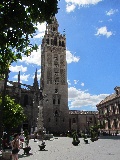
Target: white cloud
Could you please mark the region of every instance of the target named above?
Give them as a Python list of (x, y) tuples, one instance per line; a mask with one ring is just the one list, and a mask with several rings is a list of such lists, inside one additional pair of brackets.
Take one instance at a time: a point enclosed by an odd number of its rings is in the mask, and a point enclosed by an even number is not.
[(66, 11), (69, 12), (74, 11), (74, 10), (77, 6), (80, 7), (85, 7), (91, 5), (95, 5), (103, 0), (65, 0), (66, 4), (67, 2), (66, 7)]
[(46, 23), (40, 23), (42, 24), (39, 23), (38, 22), (36, 27), (38, 28), (38, 32), (37, 33), (34, 37), (35, 38), (42, 38), (45, 34), (46, 27)]
[[(19, 62), (25, 62), (27, 64), (35, 64), (39, 66), (41, 65), (41, 45), (40, 45), (38, 50), (37, 51), (33, 51), (29, 57), (28, 55), (28, 57), (24, 55), (22, 56), (22, 60), (19, 60)], [(80, 58), (76, 56), (74, 56), (71, 52), (67, 50), (66, 53), (66, 60), (68, 64), (74, 62), (78, 62)]]
[(106, 11), (106, 15), (110, 16), (116, 13), (117, 11), (118, 13), (118, 9), (113, 10), (113, 9), (108, 10), (110, 11)]
[(71, 84), (70, 80), (67, 80), (68, 85), (72, 85)]
[(99, 20), (99, 23), (103, 23), (103, 21), (101, 20)]
[(17, 65), (15, 66), (10, 66), (10, 71), (13, 72), (17, 72), (21, 71), (22, 72), (26, 72), (27, 71), (27, 67), (23, 67), (22, 65), (18, 66)]
[(76, 8), (75, 4), (67, 4), (66, 6), (66, 10), (68, 13), (74, 11), (75, 7)]
[(74, 80), (74, 84), (77, 84), (79, 81), (80, 80)]
[(18, 61), (21, 62), (25, 62), (27, 64), (35, 64), (39, 66), (41, 65), (41, 45), (39, 46), (37, 51), (33, 51), (29, 57), (28, 55), (28, 57), (23, 55), (22, 58), (23, 59)]
[(8, 87), (9, 86), (13, 86), (11, 83), (7, 82)]
[(78, 62), (80, 58), (75, 56), (69, 51), (67, 49), (66, 54), (66, 59), (68, 64), (74, 62)]
[(102, 101), (107, 95), (108, 97), (108, 94), (92, 95), (89, 93), (87, 92), (89, 91), (83, 91), (79, 89), (74, 88), (76, 87), (71, 87), (69, 88), (68, 89), (68, 98), (70, 106), (69, 105), (70, 110), (72, 107), (72, 109), (77, 108), (90, 106), (91, 107), (96, 108), (96, 105)]
[[(30, 76), (30, 74), (27, 75), (23, 74), (24, 75), (20, 75), (20, 81), (28, 81), (28, 79)], [(18, 75), (16, 75), (12, 78), (17, 79), (18, 77)]]
[(41, 73), (41, 69), (40, 69), (36, 71), (39, 73)]
[(107, 20), (110, 22), (113, 20), (111, 19)]
[(84, 83), (82, 81), (81, 86), (84, 86)]
[(103, 27), (102, 27), (98, 29), (96, 34), (95, 35), (97, 36), (102, 35), (107, 37), (108, 38), (112, 35), (114, 34), (110, 31), (107, 31), (107, 27), (105, 26)]

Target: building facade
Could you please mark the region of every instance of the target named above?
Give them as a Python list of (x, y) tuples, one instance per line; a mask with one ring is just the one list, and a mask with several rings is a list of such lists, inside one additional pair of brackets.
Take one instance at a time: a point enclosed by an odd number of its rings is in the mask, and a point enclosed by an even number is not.
[(103, 129), (101, 130), (108, 132), (120, 131), (120, 87), (115, 87), (114, 89), (115, 91), (116, 92), (108, 96), (103, 100), (96, 106), (98, 111), (99, 111), (98, 117), (99, 123), (102, 127)]
[(87, 111), (73, 110), (69, 110), (69, 130), (71, 131), (75, 130), (79, 132), (81, 131), (86, 133), (86, 132), (90, 130), (88, 129), (92, 126), (95, 126), (97, 123), (98, 111)]

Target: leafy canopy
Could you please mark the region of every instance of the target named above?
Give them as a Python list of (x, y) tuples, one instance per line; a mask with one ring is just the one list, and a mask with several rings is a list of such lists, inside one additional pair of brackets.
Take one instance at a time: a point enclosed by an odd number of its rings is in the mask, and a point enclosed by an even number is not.
[(30, 39), (33, 38), (33, 34), (35, 33), (36, 29), (35, 24), (37, 24), (37, 22), (41, 23), (45, 21), (49, 22), (51, 17), (55, 15), (56, 14), (58, 10), (57, 6), (58, 4), (58, 0), (4, 0), (0, 1), (0, 74), (5, 73), (8, 69), (10, 64), (18, 59), (22, 59), (22, 54), (24, 54), (28, 56), (34, 49), (37, 49), (37, 44), (33, 45), (30, 43)]
[[(14, 99), (12, 99), (8, 96), (6, 94), (3, 110), (3, 126), (7, 127), (5, 128), (13, 127), (17, 127), (24, 122), (25, 118), (26, 119), (23, 108), (18, 104), (15, 103)], [(0, 95), (0, 105), (2, 105), (2, 98)]]

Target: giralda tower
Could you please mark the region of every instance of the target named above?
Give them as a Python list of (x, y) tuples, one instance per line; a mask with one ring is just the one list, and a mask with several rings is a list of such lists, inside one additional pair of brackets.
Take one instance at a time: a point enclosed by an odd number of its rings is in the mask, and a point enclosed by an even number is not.
[(45, 129), (51, 133), (59, 133), (66, 132), (68, 131), (69, 121), (68, 97), (68, 92), (67, 73), (66, 52), (66, 38), (64, 34), (63, 35), (58, 32), (58, 23), (56, 17), (53, 17), (51, 23), (47, 24), (45, 34), (42, 40), (41, 49), (41, 73), (40, 86), (43, 90), (43, 94), (47, 94), (47, 98), (48, 100), (47, 102), (45, 98), (42, 103), (43, 107), (43, 125)]

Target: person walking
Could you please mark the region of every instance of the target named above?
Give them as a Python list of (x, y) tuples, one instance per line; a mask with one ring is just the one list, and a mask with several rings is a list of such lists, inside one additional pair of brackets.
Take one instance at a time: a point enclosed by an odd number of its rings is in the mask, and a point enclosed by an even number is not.
[(34, 142), (36, 142), (35, 138), (36, 140), (37, 138), (37, 132), (34, 132)]
[(20, 148), (19, 141), (19, 135), (20, 134), (16, 133), (14, 134), (14, 138), (12, 142), (12, 160), (18, 160), (18, 153)]
[(25, 137), (22, 131), (20, 137), (19, 135), (20, 143), (20, 144), (23, 149), (23, 145), (25, 138)]

